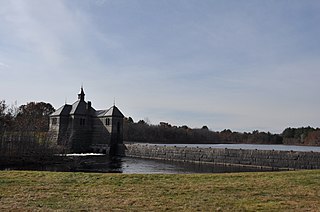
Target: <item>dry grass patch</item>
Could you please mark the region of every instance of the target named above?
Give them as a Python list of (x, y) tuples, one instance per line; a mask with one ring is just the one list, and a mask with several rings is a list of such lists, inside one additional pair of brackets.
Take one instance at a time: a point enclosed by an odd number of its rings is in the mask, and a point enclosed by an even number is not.
[(174, 211), (211, 211), (215, 210), (228, 211), (255, 211), (259, 210), (278, 211), (305, 210), (316, 211), (320, 206), (320, 171), (275, 172), (269, 173), (251, 173), (168, 175), (162, 174), (145, 175), (135, 174), (109, 174), (41, 172), (11, 171), (0, 171), (0, 210), (65, 210), (69, 211), (78, 210), (124, 210), (143, 211), (158, 210), (163, 211), (167, 210)]

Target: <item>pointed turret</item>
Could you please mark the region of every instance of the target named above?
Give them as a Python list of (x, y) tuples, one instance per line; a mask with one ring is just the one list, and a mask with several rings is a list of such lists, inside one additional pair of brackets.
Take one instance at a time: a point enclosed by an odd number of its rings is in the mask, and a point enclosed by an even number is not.
[(78, 93), (78, 98), (80, 101), (84, 101), (85, 94), (83, 88), (83, 86), (81, 86), (81, 90), (79, 94)]
[(115, 117), (124, 118), (124, 116), (120, 110), (114, 105), (115, 106), (113, 106), (110, 108), (109, 109), (106, 113), (105, 116)]

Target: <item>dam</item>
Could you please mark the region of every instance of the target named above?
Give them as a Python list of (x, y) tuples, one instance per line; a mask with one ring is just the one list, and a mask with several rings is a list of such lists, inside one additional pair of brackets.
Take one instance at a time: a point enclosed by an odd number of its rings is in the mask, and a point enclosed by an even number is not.
[(252, 148), (247, 147), (243, 149), (243, 145), (226, 147), (220, 146), (202, 144), (154, 144), (132, 143), (126, 143), (126, 156), (133, 157), (178, 161), (186, 162), (203, 163), (231, 166), (237, 166), (258, 167), (262, 169), (277, 169), (284, 170), (307, 169), (320, 169), (320, 147), (287, 146), (283, 145), (271, 145), (248, 145), (256, 147)]

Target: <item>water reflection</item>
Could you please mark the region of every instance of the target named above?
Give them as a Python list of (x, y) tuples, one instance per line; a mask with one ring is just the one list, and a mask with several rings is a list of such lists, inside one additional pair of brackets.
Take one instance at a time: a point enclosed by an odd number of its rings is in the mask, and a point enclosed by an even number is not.
[(104, 155), (89, 155), (85, 156), (70, 156), (72, 160), (70, 160), (66, 163), (55, 163), (44, 165), (36, 165), (38, 164), (20, 166), (0, 167), (0, 169), (15, 170), (27, 170), (50, 171), (79, 172), (89, 172), (112, 173), (137, 173), (152, 174), (159, 173), (157, 174), (192, 173), (217, 173), (240, 172), (246, 172), (265, 171), (258, 168), (215, 165), (178, 162), (159, 160), (144, 159), (127, 157), (110, 158)]
[(183, 173), (217, 173), (240, 172), (249, 172), (262, 171), (261, 169), (255, 168), (246, 167), (230, 166), (217, 165), (207, 164), (202, 164), (186, 162), (167, 161), (161, 160), (155, 160), (135, 158), (123, 158), (122, 165), (122, 172), (125, 173), (164, 173), (168, 174)]

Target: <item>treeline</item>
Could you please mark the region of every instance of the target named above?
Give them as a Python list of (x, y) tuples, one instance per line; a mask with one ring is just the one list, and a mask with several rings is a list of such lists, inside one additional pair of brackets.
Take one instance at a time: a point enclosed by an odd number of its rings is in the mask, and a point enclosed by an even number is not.
[(143, 121), (139, 121), (138, 123), (131, 122), (129, 117), (129, 119), (125, 119), (124, 124), (124, 140), (127, 141), (139, 142), (156, 143), (193, 143), (196, 141), (202, 143), (216, 143), (218, 137), (216, 133), (208, 130), (209, 129), (195, 129), (191, 130), (186, 126), (179, 127), (175, 127), (160, 125), (150, 125)]
[(233, 143), (262, 144), (282, 144), (282, 138), (280, 135), (256, 131), (254, 131), (251, 133), (245, 133), (233, 132), (230, 130), (224, 130), (220, 132), (216, 132), (209, 130), (207, 126), (197, 129), (192, 129), (187, 126), (171, 126), (170, 124), (161, 122), (159, 125), (151, 125), (142, 120), (136, 123), (133, 122), (132, 118), (127, 118), (124, 122), (124, 140), (127, 141), (137, 142), (154, 143), (204, 143), (208, 144), (227, 143)]
[[(205, 143), (209, 144), (224, 143), (241, 144), (239, 143), (254, 144), (276, 144), (299, 145), (320, 145), (320, 129), (311, 127), (291, 128), (287, 128), (280, 134), (273, 134), (269, 132), (260, 132), (256, 130), (252, 132), (234, 132), (228, 129), (218, 132), (209, 130), (207, 126), (196, 129), (192, 129), (187, 126), (173, 126), (168, 123), (162, 122), (157, 125), (153, 125), (141, 120), (135, 123), (131, 117), (124, 119), (124, 140), (132, 142), (159, 143)], [(7, 105), (3, 99), (0, 103), (0, 156), (39, 155), (49, 155), (59, 151), (58, 147), (50, 143), (50, 134), (48, 133), (49, 125), (49, 115), (56, 110), (50, 103), (38, 102), (31, 102), (21, 106), (11, 105)]]
[(42, 102), (31, 102), (25, 105), (18, 106), (14, 105), (7, 105), (5, 101), (1, 99), (0, 104), (0, 157), (21, 157), (25, 156), (32, 157), (39, 157), (51, 155), (56, 151), (56, 147), (51, 144), (48, 138), (49, 118), (49, 114), (55, 111), (55, 110), (51, 104)]
[(260, 132), (256, 130), (252, 132), (246, 132), (242, 133), (238, 132), (234, 132), (228, 129), (218, 132), (209, 130), (207, 126), (197, 129), (192, 129), (185, 125), (183, 126), (173, 126), (168, 123), (161, 122), (159, 125), (153, 125), (149, 124), (143, 120), (139, 120), (136, 124), (131, 117), (125, 119), (124, 124), (124, 140), (131, 142), (154, 143), (166, 143), (170, 144), (181, 143), (194, 143), (215, 144), (219, 143), (242, 144), (275, 144), (298, 145), (320, 145), (320, 129), (318, 128), (305, 127), (297, 128), (287, 128), (280, 134), (273, 134), (269, 132)]
[(284, 130), (282, 134), (283, 140), (283, 144), (305, 145), (307, 145), (320, 146), (320, 129), (318, 128), (313, 128), (309, 126), (310, 127), (292, 128), (288, 128)]

